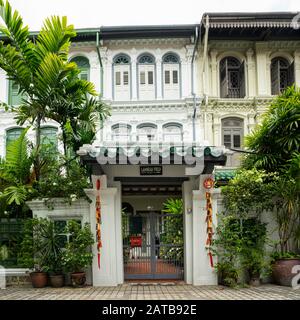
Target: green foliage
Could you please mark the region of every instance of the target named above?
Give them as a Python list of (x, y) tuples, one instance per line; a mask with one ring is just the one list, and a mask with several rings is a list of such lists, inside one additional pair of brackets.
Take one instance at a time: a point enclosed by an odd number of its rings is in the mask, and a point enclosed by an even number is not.
[(273, 173), (268, 173), (265, 171), (254, 168), (249, 170), (241, 169), (238, 171), (233, 179), (229, 181), (228, 185), (222, 188), (223, 202), (226, 209), (230, 214), (238, 216), (245, 216), (250, 213), (255, 213), (259, 214), (266, 210), (271, 209), (274, 205), (274, 200), (273, 202), (275, 184), (278, 179), (277, 175)]
[(260, 276), (265, 266), (264, 255), (265, 257), (266, 230), (266, 226), (258, 220), (253, 218), (249, 219), (240, 219), (233, 215), (229, 215), (223, 214), (218, 225), (211, 249), (214, 254), (218, 256), (219, 260), (216, 266), (216, 268), (220, 275), (224, 284), (232, 287), (236, 286), (242, 275), (246, 272), (250, 277)]
[(29, 144), (26, 136), (28, 129), (24, 130), (19, 138), (8, 145), (6, 159), (0, 162), (0, 179), (1, 183), (0, 188), (0, 201), (5, 209), (9, 206), (13, 204), (20, 206), (24, 205), (25, 201), (31, 199), (35, 194), (33, 187), (34, 179), (32, 172), (33, 161), (28, 151)]
[(300, 259), (300, 255), (294, 252), (290, 251), (286, 252), (282, 252), (284, 253), (276, 252), (275, 252), (271, 255), (272, 261), (273, 262), (277, 260), (284, 259)]
[(85, 224), (82, 228), (76, 221), (72, 221), (68, 221), (65, 232), (66, 233), (70, 234), (70, 240), (63, 252), (62, 259), (62, 264), (67, 271), (72, 272), (80, 272), (85, 268), (92, 264), (93, 255), (89, 248), (95, 243), (92, 235), (89, 224)]
[(23, 240), (21, 243), (21, 248), (19, 252), (18, 259), (18, 265), (38, 271), (48, 271), (48, 264), (52, 257), (51, 252), (51, 247), (52, 245), (51, 240), (48, 240), (49, 234), (53, 230), (52, 225), (54, 223), (46, 219), (38, 218), (31, 219), (26, 219), (24, 226), (24, 233)]
[(165, 217), (164, 227), (164, 231), (161, 235), (160, 243), (167, 243), (175, 246), (171, 248), (163, 247), (163, 245), (160, 249), (160, 254), (166, 258), (166, 259), (179, 261), (183, 262), (183, 203), (182, 199), (177, 199), (169, 198), (163, 205), (163, 212), (169, 214), (170, 216)]
[(250, 135), (246, 137), (246, 146), (254, 153), (247, 156), (245, 161), (244, 168), (250, 168), (255, 167), (259, 169), (263, 169), (269, 172), (278, 172), (286, 170), (285, 166), (288, 165), (295, 151), (299, 153), (300, 149), (300, 136), (299, 132), (300, 124), (300, 89), (293, 86), (284, 91), (283, 93), (273, 100), (268, 110), (265, 114), (261, 123)]
[[(56, 162), (52, 166), (48, 168), (48, 173), (44, 176), (42, 176), (37, 186), (38, 193), (40, 198), (44, 198), (49, 199), (57, 197), (64, 197), (70, 204), (77, 199), (81, 198), (85, 198), (88, 200), (84, 192), (84, 188), (89, 187), (89, 183), (86, 170), (74, 159), (71, 161), (61, 155)], [(64, 163), (69, 162), (67, 171), (66, 172)]]

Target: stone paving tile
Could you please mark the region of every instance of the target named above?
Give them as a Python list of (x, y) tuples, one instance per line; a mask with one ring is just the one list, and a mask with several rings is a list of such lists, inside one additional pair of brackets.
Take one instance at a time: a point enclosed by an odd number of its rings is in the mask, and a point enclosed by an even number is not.
[(253, 287), (237, 289), (232, 289), (220, 286), (195, 286), (183, 284), (171, 285), (162, 285), (158, 284), (154, 285), (133, 285), (128, 283), (115, 287), (92, 287), (88, 286), (83, 288), (73, 288), (69, 287), (59, 288), (49, 288), (37, 289), (27, 286), (12, 286), (0, 291), (0, 300), (146, 300), (182, 300), (180, 299), (189, 300), (300, 300), (300, 289), (294, 290), (288, 287), (282, 287), (268, 284), (257, 287)]

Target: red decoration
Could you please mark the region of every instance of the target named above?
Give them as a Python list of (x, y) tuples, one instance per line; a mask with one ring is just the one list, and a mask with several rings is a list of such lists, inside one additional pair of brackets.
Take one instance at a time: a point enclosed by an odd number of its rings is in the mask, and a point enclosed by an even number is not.
[(98, 259), (98, 267), (100, 270), (101, 263), (100, 265), (101, 250), (102, 246), (101, 233), (101, 225), (102, 221), (101, 216), (101, 204), (100, 193), (101, 183), (100, 179), (97, 179), (96, 184), (97, 193), (96, 198), (96, 237), (97, 247), (98, 255), (97, 253)]
[(140, 236), (131, 236), (130, 239), (130, 244), (131, 248), (136, 247), (141, 247), (142, 245), (142, 237)]
[(213, 188), (214, 184), (214, 180), (212, 178), (208, 178), (204, 180), (203, 185), (205, 189), (209, 189)]
[(213, 220), (212, 209), (211, 196), (210, 192), (206, 192), (206, 204), (207, 214), (206, 218), (207, 228), (207, 235), (206, 246), (208, 249), (208, 253), (211, 267), (214, 267), (213, 258), (212, 254), (210, 250), (210, 247), (212, 243), (213, 231)]
[(100, 179), (97, 179), (96, 185), (96, 189), (99, 190), (100, 190), (101, 184), (101, 183)]

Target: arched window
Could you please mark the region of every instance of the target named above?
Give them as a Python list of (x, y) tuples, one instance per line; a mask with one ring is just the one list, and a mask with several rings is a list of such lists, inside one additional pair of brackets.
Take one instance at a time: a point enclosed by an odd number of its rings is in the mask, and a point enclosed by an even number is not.
[(182, 141), (183, 138), (182, 125), (177, 123), (168, 123), (163, 126), (163, 140), (167, 142), (177, 142)]
[(8, 129), (6, 132), (6, 151), (7, 149), (7, 148), (10, 144), (11, 143), (19, 138), (21, 134), (24, 129), (22, 128), (11, 128), (13, 129)]
[(131, 140), (131, 126), (126, 124), (115, 124), (117, 125), (113, 125), (111, 130), (112, 134), (112, 140), (114, 141), (118, 141), (123, 140), (127, 141)]
[(155, 58), (150, 54), (146, 53), (139, 56), (137, 61), (138, 63), (138, 78), (139, 98), (143, 100), (148, 100), (155, 99)]
[(271, 60), (271, 91), (272, 95), (276, 95), (279, 94), (284, 91), (287, 87), (292, 85), (294, 82), (294, 62), (290, 64), (287, 60), (281, 57), (278, 57)]
[(71, 62), (75, 62), (80, 70), (79, 78), (83, 80), (89, 80), (90, 68), (89, 60), (85, 57), (81, 56), (78, 56), (71, 59)]
[(230, 118), (226, 118), (222, 119), (222, 144), (227, 148), (234, 148), (238, 149), (242, 147), (243, 132), (244, 132), (243, 128), (244, 126), (243, 119), (238, 118), (234, 117), (228, 117)]
[(26, 95), (19, 92), (20, 86), (11, 80), (9, 80), (9, 92), (8, 101), (9, 105), (16, 106), (20, 105), (22, 102), (22, 98), (25, 98), (26, 96)]
[(241, 98), (245, 97), (245, 71), (244, 62), (242, 63), (237, 59), (233, 57), (224, 57), (220, 62), (220, 92), (221, 98)]
[(137, 127), (138, 141), (146, 142), (148, 141), (152, 141), (157, 139), (157, 126), (153, 124), (144, 123), (146, 124), (142, 124)]
[(175, 99), (180, 97), (180, 61), (177, 55), (173, 53), (168, 53), (164, 55), (162, 60), (163, 64), (163, 79), (164, 97), (170, 99)]
[(126, 55), (122, 53), (113, 58), (113, 74), (114, 78), (113, 81), (113, 86), (114, 98), (117, 100), (130, 100), (130, 60), (129, 56)]
[(58, 128), (46, 126), (48, 127), (42, 127), (40, 133), (41, 139), (41, 143), (42, 145), (47, 147), (47, 148), (56, 150), (57, 148), (58, 143), (57, 138), (57, 129)]

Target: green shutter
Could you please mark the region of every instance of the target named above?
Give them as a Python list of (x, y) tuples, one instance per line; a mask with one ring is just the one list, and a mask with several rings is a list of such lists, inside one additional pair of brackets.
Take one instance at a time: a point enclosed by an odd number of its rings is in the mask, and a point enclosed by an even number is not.
[(21, 104), (22, 102), (22, 98), (25, 96), (21, 94), (19, 94), (19, 85), (13, 82), (14, 81), (9, 81), (9, 96), (8, 103), (11, 105), (16, 106)]
[(13, 128), (15, 129), (10, 129), (6, 131), (6, 150), (10, 143), (16, 140), (20, 137), (21, 134), (24, 129), (22, 128)]
[(45, 127), (41, 128), (41, 144), (48, 147), (52, 148), (53, 147), (56, 151), (58, 143), (57, 138), (57, 128), (51, 127)]
[(89, 61), (87, 58), (80, 56), (73, 58), (71, 61), (76, 63), (78, 67), (80, 70), (79, 78), (82, 80), (89, 80), (89, 76), (90, 66)]

